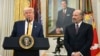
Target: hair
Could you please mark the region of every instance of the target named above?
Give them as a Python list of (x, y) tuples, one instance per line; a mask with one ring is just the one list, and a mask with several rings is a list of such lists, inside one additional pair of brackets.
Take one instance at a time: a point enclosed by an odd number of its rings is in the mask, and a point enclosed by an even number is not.
[(63, 1), (67, 4), (68, 3), (67, 0), (61, 0)]
[(24, 8), (24, 13), (28, 10), (32, 10), (33, 14), (34, 12), (34, 8), (30, 7), (26, 7), (28, 8)]

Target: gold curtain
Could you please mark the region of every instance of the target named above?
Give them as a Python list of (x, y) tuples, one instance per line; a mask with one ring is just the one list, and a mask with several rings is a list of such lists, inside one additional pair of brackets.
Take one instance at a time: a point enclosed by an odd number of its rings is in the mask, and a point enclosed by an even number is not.
[(14, 0), (14, 21), (24, 20), (23, 10), (25, 7), (29, 7), (30, 5), (30, 4), (29, 0)]

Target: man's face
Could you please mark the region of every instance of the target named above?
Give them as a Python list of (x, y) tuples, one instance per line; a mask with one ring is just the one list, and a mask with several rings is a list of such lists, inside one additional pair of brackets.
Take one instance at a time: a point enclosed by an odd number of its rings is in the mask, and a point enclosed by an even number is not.
[(82, 15), (80, 15), (80, 11), (74, 11), (73, 14), (72, 19), (73, 17), (73, 22), (76, 23), (80, 23), (78, 22), (82, 21)]
[(24, 13), (25, 18), (30, 19), (28, 20), (32, 21), (34, 17), (34, 14), (32, 10), (26, 10)]
[(62, 1), (61, 4), (62, 8), (65, 9), (66, 9), (67, 5), (65, 1)]

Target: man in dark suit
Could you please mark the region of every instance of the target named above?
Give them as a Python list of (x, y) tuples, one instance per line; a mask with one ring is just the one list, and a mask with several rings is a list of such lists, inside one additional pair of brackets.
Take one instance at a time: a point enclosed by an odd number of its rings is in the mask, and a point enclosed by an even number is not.
[(66, 0), (62, 0), (61, 4), (62, 8), (58, 13), (58, 18), (56, 24), (56, 33), (58, 34), (62, 34), (65, 29), (65, 27), (71, 24), (72, 22), (72, 14), (74, 10), (73, 8), (67, 7), (67, 1)]
[[(31, 28), (29, 29), (31, 29), (30, 33), (31, 31), (30, 35), (35, 38), (43, 38), (44, 37), (43, 32), (42, 25), (34, 20), (34, 9), (32, 8), (25, 8), (24, 11), (24, 15), (26, 20), (23, 21), (19, 21), (15, 22), (11, 36), (12, 37), (18, 37), (18, 38), (22, 36), (23, 35), (28, 34), (27, 31), (28, 33), (27, 27), (28, 29), (28, 24), (30, 24)], [(14, 50), (14, 56), (39, 56), (39, 50), (33, 50), (35, 51), (31, 50)]]
[(64, 44), (66, 49), (68, 53), (68, 56), (91, 56), (90, 53), (90, 47), (92, 43), (93, 37), (93, 30), (92, 25), (88, 24), (83, 22), (83, 16), (84, 16), (81, 10), (75, 10), (73, 13), (73, 18), (72, 16), (73, 20), (74, 23), (70, 25), (67, 27), (66, 27), (64, 35)]

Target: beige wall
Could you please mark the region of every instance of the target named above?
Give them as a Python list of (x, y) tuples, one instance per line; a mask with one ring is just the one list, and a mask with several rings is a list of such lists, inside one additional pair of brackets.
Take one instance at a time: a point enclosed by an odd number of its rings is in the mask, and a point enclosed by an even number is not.
[[(98, 27), (99, 44), (100, 43), (100, 0), (97, 0), (97, 5), (96, 6), (97, 6), (97, 27)], [(96, 3), (95, 3), (96, 4)]]

